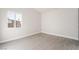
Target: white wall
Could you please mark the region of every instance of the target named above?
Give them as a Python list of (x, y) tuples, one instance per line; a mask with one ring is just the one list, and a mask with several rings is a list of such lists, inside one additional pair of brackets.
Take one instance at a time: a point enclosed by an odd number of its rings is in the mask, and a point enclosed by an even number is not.
[[(6, 8), (8, 9), (0, 9), (1, 10), (3, 11), (1, 11), (2, 13), (0, 17), (1, 19), (0, 20), (1, 24), (0, 22), (1, 26), (1, 30), (2, 28), (1, 34), (2, 32), (1, 36), (2, 34), (1, 38), (2, 37), (1, 41), (6, 41), (15, 39), (19, 38), (30, 35), (37, 33), (39, 33), (41, 29), (40, 30), (41, 25), (40, 21), (41, 23), (40, 17), (41, 19), (40, 13), (38, 13), (38, 12), (34, 10), (29, 8), (25, 9), (17, 9), (19, 8), (10, 9)], [(20, 28), (8, 28), (8, 24), (7, 15), (7, 11), (13, 11), (19, 13), (21, 13), (23, 16), (22, 27)], [(1, 23), (1, 21), (2, 21), (2, 22)]]
[(78, 9), (78, 40), (79, 38), (79, 7)]
[[(0, 18), (0, 41), (1, 39), (1, 16)], [(0, 12), (0, 17), (1, 15), (1, 10)]]
[(69, 38), (78, 39), (78, 9), (76, 8), (77, 9), (73, 8), (67, 8), (69, 9), (65, 8), (67, 9), (60, 8), (60, 9), (53, 10), (49, 12), (43, 13), (42, 16), (42, 32), (49, 34), (60, 36), (68, 37)]

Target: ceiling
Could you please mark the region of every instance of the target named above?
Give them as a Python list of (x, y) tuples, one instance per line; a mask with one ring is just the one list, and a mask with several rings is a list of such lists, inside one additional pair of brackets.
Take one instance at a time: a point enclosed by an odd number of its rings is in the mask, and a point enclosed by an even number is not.
[(35, 10), (41, 13), (44, 13), (52, 10), (56, 10), (58, 8), (35, 8)]

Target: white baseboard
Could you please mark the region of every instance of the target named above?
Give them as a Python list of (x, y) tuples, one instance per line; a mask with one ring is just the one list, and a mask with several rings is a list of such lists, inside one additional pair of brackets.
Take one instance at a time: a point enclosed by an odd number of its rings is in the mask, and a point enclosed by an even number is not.
[(36, 34), (41, 33), (39, 32), (35, 32), (37, 33), (32, 33), (30, 34), (17, 37), (9, 39), (2, 41), (0, 41), (0, 43), (3, 43), (8, 42), (14, 40), (20, 39), (26, 37)]
[(49, 33), (45, 32), (41, 32), (43, 33), (51, 35), (53, 35), (61, 37), (68, 38), (76, 40), (78, 40), (78, 38), (68, 36), (57, 34)]

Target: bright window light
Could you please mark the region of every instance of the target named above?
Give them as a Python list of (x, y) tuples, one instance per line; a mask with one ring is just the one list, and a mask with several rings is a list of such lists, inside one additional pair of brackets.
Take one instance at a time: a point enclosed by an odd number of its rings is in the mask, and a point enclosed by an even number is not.
[(22, 21), (22, 15), (18, 13), (16, 15), (16, 20), (18, 21)]
[(11, 20), (22, 21), (22, 14), (17, 13), (10, 11), (8, 11), (8, 20)]
[(16, 20), (16, 16), (15, 12), (8, 11), (8, 19), (11, 20)]

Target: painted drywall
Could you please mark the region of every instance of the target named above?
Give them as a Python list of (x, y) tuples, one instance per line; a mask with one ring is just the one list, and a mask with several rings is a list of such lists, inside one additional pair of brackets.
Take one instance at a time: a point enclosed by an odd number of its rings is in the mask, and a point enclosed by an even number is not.
[(59, 8), (58, 10), (58, 8), (55, 10), (53, 10), (49, 12), (43, 13), (42, 14), (42, 32), (49, 34), (60, 36), (71, 38), (78, 40), (78, 9), (76, 8)]
[[(0, 19), (0, 41), (2, 36), (1, 35), (1, 16)], [(1, 15), (1, 10), (0, 12), (0, 17)]]
[[(41, 29), (40, 30), (41, 25), (40, 21), (41, 22), (40, 18), (41, 20), (41, 16), (40, 13), (37, 12), (31, 8), (23, 8), (25, 9), (17, 8), (12, 9), (10, 8), (5, 9), (7, 8), (3, 9), (5, 8), (1, 9), (0, 9), (2, 13), (0, 17), (1, 19), (0, 20), (1, 24), (0, 22), (1, 26), (1, 30), (2, 29), (1, 33), (3, 34), (1, 34), (2, 36), (1, 35), (2, 39), (0, 40), (1, 42), (6, 41), (12, 40), (24, 37), (30, 35), (37, 33), (39, 33)], [(11, 11), (22, 14), (23, 15), (23, 19), (21, 28), (8, 28), (8, 26), (7, 13), (9, 11)], [(2, 21), (2, 22), (1, 23), (1, 21)]]
[(79, 39), (79, 7), (78, 9), (78, 41)]

